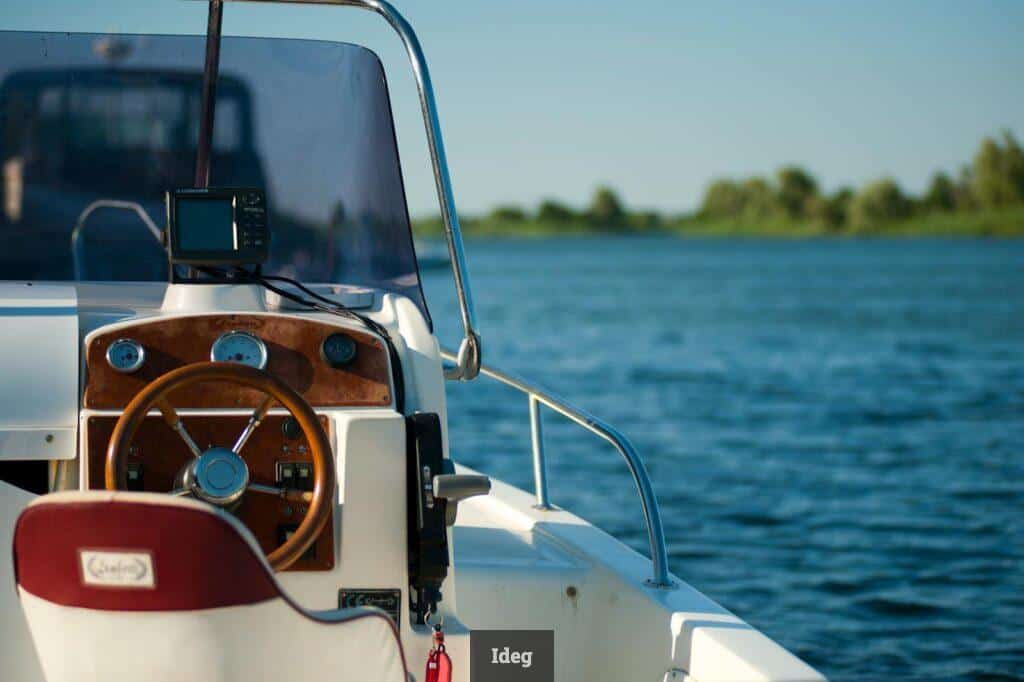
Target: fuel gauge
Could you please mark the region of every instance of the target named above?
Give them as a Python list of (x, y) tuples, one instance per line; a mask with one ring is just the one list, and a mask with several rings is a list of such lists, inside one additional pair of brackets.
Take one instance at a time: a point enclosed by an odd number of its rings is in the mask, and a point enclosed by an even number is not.
[(145, 358), (145, 349), (140, 343), (132, 339), (122, 338), (111, 343), (106, 352), (106, 359), (110, 367), (118, 372), (127, 374), (136, 372), (143, 365)]

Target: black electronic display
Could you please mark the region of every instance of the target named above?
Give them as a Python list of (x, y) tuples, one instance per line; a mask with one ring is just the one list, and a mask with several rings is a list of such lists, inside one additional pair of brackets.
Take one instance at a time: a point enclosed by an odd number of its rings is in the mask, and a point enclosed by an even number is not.
[(214, 188), (209, 189), (180, 189), (168, 193), (167, 198), (169, 255), (171, 263), (196, 266), (241, 265), (263, 264), (268, 258), (269, 234), (264, 190), (251, 188)]

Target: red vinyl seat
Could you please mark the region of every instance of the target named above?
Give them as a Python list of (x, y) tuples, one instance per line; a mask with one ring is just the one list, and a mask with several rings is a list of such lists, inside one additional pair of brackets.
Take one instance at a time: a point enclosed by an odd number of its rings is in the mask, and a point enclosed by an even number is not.
[(14, 569), (20, 598), (44, 673), (49, 682), (124, 682), (178, 680), (201, 682), (239, 682), (259, 679), (406, 682), (408, 675), (398, 632), (388, 616), (375, 608), (314, 612), (299, 607), (282, 591), (254, 538), (232, 515), (195, 500), (145, 493), (92, 491), (49, 494), (37, 499), (20, 514), (14, 533)]

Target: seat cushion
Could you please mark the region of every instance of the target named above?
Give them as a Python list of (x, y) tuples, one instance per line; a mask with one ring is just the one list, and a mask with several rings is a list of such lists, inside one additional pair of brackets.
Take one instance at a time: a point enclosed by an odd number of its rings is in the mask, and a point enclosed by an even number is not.
[(22, 605), (48, 682), (110, 682), (145, 679), (152, 682), (187, 679), (197, 682), (239, 682), (256, 679), (316, 679), (405, 682), (408, 673), (396, 627), (388, 616), (377, 609), (354, 609), (315, 614), (299, 608), (283, 593), (251, 534), (231, 515), (195, 500), (143, 493), (93, 491), (50, 494), (37, 499), (22, 512), (14, 531), (14, 567)]

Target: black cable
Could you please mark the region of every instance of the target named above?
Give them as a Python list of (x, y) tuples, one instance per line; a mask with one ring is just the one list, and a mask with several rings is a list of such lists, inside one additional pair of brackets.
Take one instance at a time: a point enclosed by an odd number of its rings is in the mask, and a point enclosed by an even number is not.
[[(379, 334), (387, 335), (387, 330), (381, 325), (375, 321), (349, 308), (338, 302), (317, 293), (298, 281), (284, 276), (271, 276), (257, 275), (257, 280), (265, 284), (269, 281), (278, 281), (290, 284), (309, 296), (329, 306), (336, 308), (346, 316), (359, 320), (365, 325)], [(276, 291), (269, 287), (267, 288), (281, 296), (280, 290)]]

